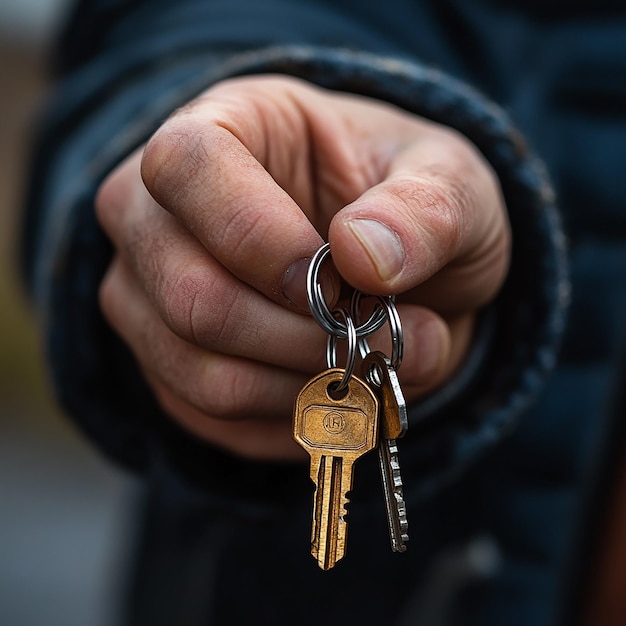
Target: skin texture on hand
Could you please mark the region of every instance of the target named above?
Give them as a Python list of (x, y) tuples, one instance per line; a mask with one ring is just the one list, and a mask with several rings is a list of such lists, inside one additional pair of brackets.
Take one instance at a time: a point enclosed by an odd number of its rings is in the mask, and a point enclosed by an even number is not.
[[(265, 76), (222, 81), (172, 115), (146, 145), (119, 165), (101, 186), (96, 203), (98, 219), (115, 246), (115, 254), (100, 291), (101, 309), (111, 325), (130, 346), (162, 407), (171, 417), (198, 436), (243, 457), (281, 460), (307, 457), (290, 436), (293, 399), (309, 377), (325, 369), (325, 334), (307, 313), (304, 278), (309, 258), (328, 239), (338, 275), (330, 268), (323, 273), (324, 290), (330, 305), (340, 299), (340, 277), (351, 286), (373, 294), (396, 294), (405, 336), (405, 358), (398, 374), (409, 402), (441, 385), (459, 365), (470, 341), (476, 311), (494, 298), (506, 275), (510, 251), (509, 225), (497, 178), (472, 143), (453, 131), (374, 100), (323, 90), (293, 78)], [(382, 329), (369, 343), (388, 351), (388, 331)]]

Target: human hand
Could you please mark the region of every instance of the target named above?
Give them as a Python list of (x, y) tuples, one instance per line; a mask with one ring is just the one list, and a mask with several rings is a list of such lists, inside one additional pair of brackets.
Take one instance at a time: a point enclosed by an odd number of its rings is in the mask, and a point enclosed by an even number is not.
[[(293, 78), (264, 76), (234, 79), (217, 84), (169, 118), (144, 148), (127, 158), (103, 183), (97, 199), (97, 216), (115, 246), (114, 258), (101, 286), (101, 307), (108, 321), (129, 345), (162, 407), (179, 423), (198, 436), (236, 454), (256, 459), (297, 459), (305, 453), (291, 439), (291, 415), (294, 397), (309, 377), (325, 368), (325, 334), (306, 313), (305, 276), (308, 260), (327, 238), (339, 274), (352, 286), (371, 294), (396, 294), (405, 336), (405, 358), (399, 374), (408, 402), (441, 385), (459, 365), (470, 341), (476, 311), (495, 296), (507, 272), (510, 243), (508, 223), (497, 179), (487, 163), (469, 141), (453, 131), (371, 99), (325, 91)], [(339, 299), (339, 282), (329, 273), (323, 282), (330, 303)], [(384, 330), (369, 343), (385, 342)]]

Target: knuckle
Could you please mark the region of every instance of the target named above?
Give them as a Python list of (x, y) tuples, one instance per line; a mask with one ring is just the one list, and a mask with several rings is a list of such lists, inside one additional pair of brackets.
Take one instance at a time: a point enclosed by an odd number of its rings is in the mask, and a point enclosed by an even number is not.
[(212, 384), (204, 387), (200, 407), (202, 411), (218, 419), (231, 420), (240, 420), (249, 416), (251, 407), (250, 396), (250, 382), (240, 368), (222, 364), (219, 371), (215, 370), (210, 379)]
[(498, 194), (499, 186), (498, 177), (489, 163), (476, 146), (466, 137), (456, 130), (447, 128), (442, 131), (446, 138), (447, 160), (452, 165), (448, 169), (448, 174), (441, 177), (456, 198), (458, 206), (465, 211), (475, 210), (478, 199), (481, 195), (480, 190), (488, 189), (491, 194)]
[(252, 260), (251, 255), (257, 254), (258, 242), (263, 240), (271, 229), (271, 225), (265, 218), (264, 212), (251, 210), (246, 206), (242, 206), (232, 214), (224, 225), (221, 238), (225, 249), (229, 250), (230, 259), (236, 259), (238, 264), (245, 263)]
[(399, 203), (405, 206), (407, 215), (413, 217), (417, 231), (424, 235), (426, 244), (430, 243), (440, 251), (438, 255), (452, 256), (460, 244), (467, 212), (471, 206), (470, 199), (463, 188), (451, 181), (435, 177), (413, 176), (408, 175), (400, 177), (394, 181), (391, 191)]
[(180, 273), (176, 273), (164, 280), (160, 288), (160, 297), (164, 318), (169, 327), (185, 339), (196, 343), (196, 330), (194, 322), (194, 317), (198, 302), (202, 299), (205, 286), (205, 282), (196, 272), (185, 270)]
[(158, 201), (164, 197), (172, 198), (176, 191), (181, 185), (190, 184), (195, 174), (207, 165), (208, 157), (205, 138), (207, 129), (200, 127), (194, 116), (187, 112), (180, 112), (162, 125), (150, 139), (144, 148), (141, 161), (141, 176), (146, 187), (153, 196)]
[(233, 310), (238, 309), (237, 301), (240, 296), (239, 290), (221, 286), (211, 293), (212, 306), (207, 307), (206, 323), (202, 335), (198, 333), (202, 343), (220, 351), (237, 353), (241, 348), (242, 341), (247, 331), (245, 320), (239, 315), (233, 314)]
[(242, 330), (230, 312), (237, 297), (237, 290), (228, 286), (216, 276), (208, 276), (202, 268), (186, 268), (181, 272), (172, 274), (160, 287), (163, 314), (166, 324), (178, 335), (194, 344), (209, 348), (222, 350), (236, 342)]
[(437, 241), (444, 246), (445, 253), (451, 257), (456, 253), (461, 244), (469, 214), (473, 209), (472, 197), (467, 188), (457, 180), (452, 178), (448, 178), (440, 182), (434, 183), (430, 192), (431, 197), (435, 200), (429, 213), (430, 229)]

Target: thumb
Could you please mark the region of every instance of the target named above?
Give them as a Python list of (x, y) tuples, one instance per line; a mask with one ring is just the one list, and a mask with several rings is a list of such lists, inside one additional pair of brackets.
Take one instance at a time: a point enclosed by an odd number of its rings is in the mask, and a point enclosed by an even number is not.
[(471, 143), (452, 131), (436, 127), (431, 134), (416, 141), (395, 157), (390, 164), (386, 178), (336, 214), (330, 226), (329, 237), (335, 265), (346, 281), (364, 292), (375, 294), (396, 294), (412, 290), (421, 303), (449, 310), (475, 308), (493, 297), (505, 277), (509, 254), (509, 231), (503, 199), (495, 173)]

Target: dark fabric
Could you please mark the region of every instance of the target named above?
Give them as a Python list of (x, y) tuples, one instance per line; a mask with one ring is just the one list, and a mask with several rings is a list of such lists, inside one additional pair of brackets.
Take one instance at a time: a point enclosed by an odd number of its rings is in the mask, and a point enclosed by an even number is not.
[[(606, 436), (618, 414), (610, 401), (623, 383), (626, 310), (626, 191), (622, 173), (626, 153), (626, 10), (611, 2), (493, 2), (489, 0), (421, 2), (194, 0), (92, 1), (80, 3), (64, 31), (57, 61), (58, 84), (42, 123), (24, 229), (23, 268), (42, 316), (53, 377), (61, 403), (86, 433), (114, 460), (144, 473), (149, 489), (128, 624), (306, 624), (315, 622), (384, 624), (558, 626), (572, 605), (573, 577), (589, 525), (583, 522), (604, 461)], [(290, 73), (326, 87), (379, 98), (462, 131), (485, 153), (501, 180), (513, 228), (514, 252), (511, 274), (463, 373), (435, 396), (412, 409), (412, 426), (400, 449), (411, 525), (410, 551), (400, 556), (389, 553), (375, 458), (359, 463), (351, 517), (348, 557), (333, 572), (321, 573), (308, 553), (311, 488), (307, 468), (243, 462), (194, 440), (161, 414), (137, 372), (130, 354), (104, 323), (97, 309), (97, 287), (112, 252), (93, 216), (93, 196), (100, 181), (125, 155), (147, 138), (167, 114), (207, 86), (227, 76), (266, 72)], [(571, 283), (565, 270), (565, 241), (553, 194), (537, 152), (550, 171), (569, 241)], [(564, 331), (563, 350), (557, 362), (557, 349)], [(572, 300), (568, 327), (564, 310)]]

